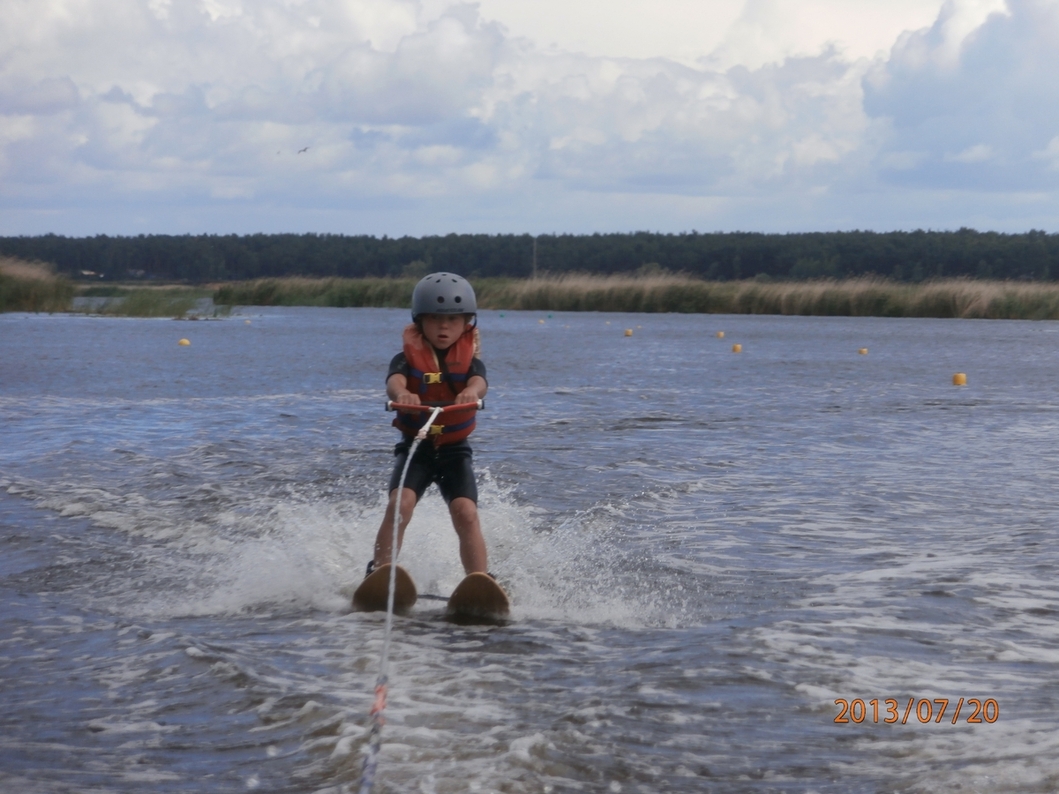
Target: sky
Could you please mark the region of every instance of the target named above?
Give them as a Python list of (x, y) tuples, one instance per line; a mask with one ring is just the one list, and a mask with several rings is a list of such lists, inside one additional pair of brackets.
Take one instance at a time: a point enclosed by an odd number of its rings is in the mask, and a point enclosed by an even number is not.
[(1059, 228), (1059, 0), (481, 0), (475, 4), (450, 0), (0, 0), (0, 235), (303, 232), (411, 236), (456, 233), (532, 233), (894, 230), (971, 228), (1011, 232)]

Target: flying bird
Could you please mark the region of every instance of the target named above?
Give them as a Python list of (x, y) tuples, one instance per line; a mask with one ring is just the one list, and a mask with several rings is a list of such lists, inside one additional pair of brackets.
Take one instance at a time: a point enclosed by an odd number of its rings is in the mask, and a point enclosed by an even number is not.
[(297, 151), (299, 152), (296, 153), (300, 154), (308, 151), (310, 147), (307, 146)]

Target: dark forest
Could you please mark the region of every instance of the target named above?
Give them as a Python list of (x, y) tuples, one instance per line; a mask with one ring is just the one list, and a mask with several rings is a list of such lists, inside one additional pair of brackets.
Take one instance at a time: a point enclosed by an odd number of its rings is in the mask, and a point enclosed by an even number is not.
[[(744, 279), (800, 280), (871, 275), (906, 282), (958, 277), (1039, 281), (1059, 279), (1059, 235), (1038, 231), (1009, 234), (962, 229), (954, 232), (921, 231), (876, 233), (863, 231), (787, 234), (727, 233), (542, 235), (536, 238), (536, 272), (605, 274), (667, 271), (720, 281)], [(157, 280), (193, 283), (287, 276), (331, 277), (414, 276), (445, 269), (472, 277), (528, 277), (534, 273), (534, 238), (529, 235), (456, 235), (396, 238), (326, 234), (257, 234), (253, 235), (165, 235), (70, 237), (52, 235), (0, 238), (0, 254), (53, 264), (58, 272), (76, 279)]]

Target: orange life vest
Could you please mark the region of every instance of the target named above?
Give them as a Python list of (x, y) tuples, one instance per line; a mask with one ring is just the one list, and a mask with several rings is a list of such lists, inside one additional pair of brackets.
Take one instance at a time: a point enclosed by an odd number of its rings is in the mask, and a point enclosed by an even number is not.
[[(479, 348), (479, 337), (477, 326), (469, 327), (446, 352), (443, 364), (439, 359), (437, 352), (414, 323), (405, 328), (403, 335), (403, 349), (409, 368), (407, 379), (407, 390), (419, 396), (423, 404), (452, 404), (454, 399), (466, 386), (472, 361)], [(472, 402), (467, 408), (449, 411), (439, 414), (429, 431), (428, 436), (436, 446), (453, 443), (468, 437), (475, 427), (477, 408)], [(429, 413), (399, 411), (392, 424), (408, 435), (415, 435), (427, 420)]]

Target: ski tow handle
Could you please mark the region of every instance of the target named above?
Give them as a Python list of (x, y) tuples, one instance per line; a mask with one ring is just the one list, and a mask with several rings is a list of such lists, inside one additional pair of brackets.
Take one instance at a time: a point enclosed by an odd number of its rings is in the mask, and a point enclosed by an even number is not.
[(396, 403), (392, 401), (387, 401), (385, 407), (387, 411), (429, 412), (439, 409), (439, 413), (446, 413), (452, 411), (459, 411), (474, 408), (478, 410), (485, 410), (485, 401), (481, 399), (473, 403), (444, 404), (446, 405), (431, 404), (409, 405)]

